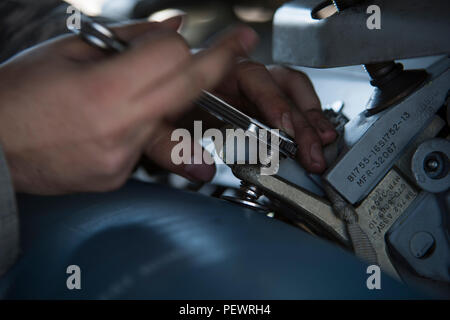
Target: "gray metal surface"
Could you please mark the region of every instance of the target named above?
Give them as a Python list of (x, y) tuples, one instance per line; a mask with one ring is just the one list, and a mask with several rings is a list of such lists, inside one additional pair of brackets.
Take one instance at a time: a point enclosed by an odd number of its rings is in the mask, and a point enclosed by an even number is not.
[(433, 119), (427, 127), (418, 135), (414, 141), (410, 143), (403, 153), (400, 158), (395, 165), (401, 172), (404, 175), (410, 179), (410, 181), (415, 181), (414, 175), (411, 169), (411, 161), (413, 156), (420, 144), (424, 142), (437, 136), (440, 131), (446, 126), (446, 122), (439, 116), (435, 115)]
[[(280, 63), (323, 68), (371, 63), (399, 59), (435, 55), (450, 52), (450, 44), (447, 40), (450, 29), (450, 2), (438, 0), (376, 0), (361, 4), (343, 11), (325, 19), (313, 19), (311, 14), (324, 0), (298, 0), (286, 4), (277, 10), (274, 19), (273, 46), (273, 56), (275, 62)], [(381, 30), (369, 30), (365, 24), (369, 16), (366, 12), (368, 5), (375, 4), (381, 8)]]
[[(83, 194), (57, 197), (19, 196), (18, 201), (22, 219), (22, 231), (23, 253), (18, 263), (0, 282), (0, 295), (5, 298), (76, 299), (108, 298), (117, 299), (320, 299), (328, 298), (388, 299), (424, 298), (383, 274), (381, 290), (367, 290), (367, 267), (342, 249), (308, 235), (297, 228), (217, 199), (173, 189), (163, 185), (140, 183), (132, 181), (119, 190), (103, 194)], [(66, 268), (73, 263), (81, 267), (81, 290), (68, 290)]]
[(450, 59), (444, 59), (438, 63), (439, 68), (433, 67), (433, 75), (426, 84), (396, 106), (376, 115), (370, 116), (363, 112), (357, 117), (351, 120), (346, 126), (344, 136), (346, 148), (335, 165), (330, 168), (325, 174), (325, 180), (343, 195), (347, 200), (353, 204), (363, 199), (388, 171), (410, 142), (429, 122), (437, 111), (444, 103), (450, 81)]
[(345, 223), (334, 214), (333, 209), (328, 201), (298, 186), (294, 185), (283, 179), (277, 176), (263, 175), (260, 174), (260, 169), (258, 166), (244, 165), (233, 166), (233, 173), (239, 178), (257, 187), (266, 195), (270, 197), (274, 197), (279, 200), (295, 209), (298, 215), (306, 218), (308, 222), (312, 223), (321, 230), (330, 235), (341, 244), (350, 247), (350, 243), (345, 226)]
[[(414, 273), (433, 282), (443, 282), (447, 289), (447, 295), (450, 296), (450, 246), (449, 235), (450, 227), (448, 214), (450, 209), (450, 192), (439, 195), (435, 195), (427, 192), (422, 192), (405, 214), (392, 228), (386, 236), (388, 245), (391, 252), (401, 257), (400, 261), (407, 264)], [(429, 242), (431, 236), (432, 243)]]
[(399, 277), (388, 254), (385, 239), (385, 235), (391, 227), (399, 218), (416, 198), (418, 194), (416, 190), (393, 168), (373, 190), (357, 209), (358, 217), (358, 223), (362, 229), (366, 233), (376, 252), (378, 264), (384, 271), (395, 277)]

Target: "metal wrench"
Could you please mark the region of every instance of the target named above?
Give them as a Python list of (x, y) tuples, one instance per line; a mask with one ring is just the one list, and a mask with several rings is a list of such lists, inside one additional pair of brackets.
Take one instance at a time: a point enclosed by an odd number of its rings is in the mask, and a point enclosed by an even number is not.
[[(264, 130), (271, 133), (279, 139), (279, 144), (278, 149), (283, 155), (294, 158), (297, 151), (297, 144), (288, 136), (284, 132), (277, 130), (271, 130), (268, 126), (249, 116), (242, 112), (206, 90), (203, 90), (201, 96), (197, 99), (195, 103), (203, 108), (218, 119), (227, 123), (234, 127), (239, 128), (253, 135), (263, 143), (267, 143), (267, 139), (261, 139), (260, 130)], [(80, 29), (73, 27), (68, 29), (81, 37), (85, 41), (94, 47), (110, 53), (119, 53), (123, 52), (128, 48), (128, 44), (122, 40), (110, 29), (104, 25), (82, 14)]]

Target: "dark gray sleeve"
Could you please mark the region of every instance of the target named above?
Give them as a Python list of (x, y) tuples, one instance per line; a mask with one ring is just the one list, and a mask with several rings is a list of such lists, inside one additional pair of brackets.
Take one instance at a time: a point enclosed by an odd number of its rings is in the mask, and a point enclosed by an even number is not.
[(68, 4), (60, 0), (0, 0), (0, 63), (21, 51), (48, 39), (68, 32), (66, 25), (66, 20), (68, 16), (66, 12)]
[(19, 253), (19, 223), (16, 204), (15, 201), (15, 196), (6, 160), (2, 149), (0, 145), (0, 276), (4, 274), (12, 265), (15, 261)]
[[(67, 16), (66, 12), (67, 4), (59, 0), (0, 0), (0, 63), (22, 50), (54, 36), (67, 32), (66, 27), (66, 22)], [(5, 157), (0, 146), (0, 276), (8, 270), (17, 258), (19, 251), (19, 224), (14, 193)]]

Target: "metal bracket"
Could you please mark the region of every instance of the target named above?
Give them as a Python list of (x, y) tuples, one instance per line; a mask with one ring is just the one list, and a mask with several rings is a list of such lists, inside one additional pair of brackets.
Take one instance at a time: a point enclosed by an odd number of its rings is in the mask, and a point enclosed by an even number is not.
[(279, 200), (295, 209), (298, 214), (304, 217), (308, 221), (312, 222), (318, 227), (324, 231), (343, 245), (347, 247), (351, 246), (346, 230), (345, 223), (335, 215), (331, 206), (327, 200), (323, 199), (300, 187), (296, 186), (277, 176), (261, 175), (259, 166), (245, 165), (236, 165), (231, 168), (235, 176), (259, 188), (263, 193), (269, 197), (274, 197)]
[[(355, 6), (334, 14), (324, 19), (314, 18), (314, 13), (325, 4), (330, 2), (323, 0), (300, 0), (287, 3), (277, 10), (274, 19), (273, 44), (273, 57), (275, 62), (309, 67), (326, 68), (380, 62), (408, 58), (445, 54), (450, 53), (450, 43), (447, 38), (450, 33), (449, 15), (450, 11), (450, 2), (438, 0), (383, 0), (363, 1)], [(381, 11), (381, 29), (370, 30), (367, 26), (367, 19), (371, 16), (367, 12), (368, 5), (377, 5)]]

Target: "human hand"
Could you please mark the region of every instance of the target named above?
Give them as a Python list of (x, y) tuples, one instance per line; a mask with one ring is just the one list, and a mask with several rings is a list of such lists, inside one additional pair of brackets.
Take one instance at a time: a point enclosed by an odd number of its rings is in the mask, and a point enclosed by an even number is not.
[(308, 77), (302, 72), (279, 66), (274, 66), (267, 68), (263, 65), (249, 60), (242, 60), (235, 65), (232, 71), (215, 91), (229, 102), (249, 112), (259, 111), (268, 123), (275, 128), (279, 128), (296, 139), (299, 146), (298, 151), (298, 158), (305, 169), (311, 172), (320, 173), (327, 167), (321, 147), (336, 140), (337, 134), (333, 126), (322, 113), (320, 102)]
[(91, 191), (104, 191), (117, 188), (125, 182), (140, 156), (144, 153), (159, 165), (191, 179), (208, 180), (214, 173), (214, 166), (198, 165), (174, 165), (170, 160), (171, 147), (170, 136), (174, 128), (165, 119), (190, 106), (203, 89), (212, 89), (219, 83), (234, 63), (237, 56), (245, 55), (254, 45), (257, 37), (251, 29), (241, 27), (224, 35), (212, 48), (193, 56), (184, 40), (176, 31), (181, 21), (179, 17), (160, 23), (142, 23), (125, 26), (116, 29), (118, 36), (131, 43), (131, 48), (124, 54), (108, 57), (72, 35), (51, 41), (27, 51), (0, 66), (0, 141), (6, 154), (16, 191), (39, 194), (56, 194)]

